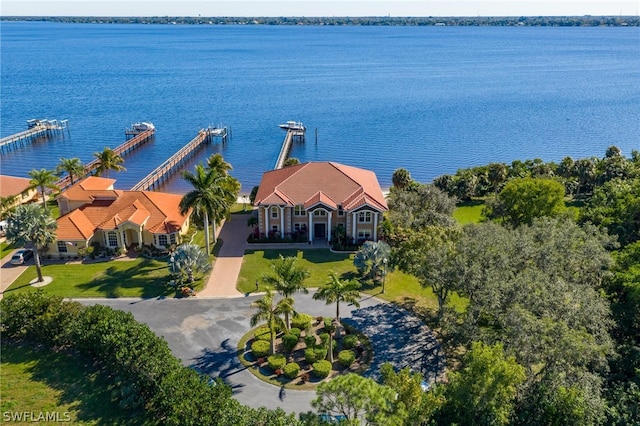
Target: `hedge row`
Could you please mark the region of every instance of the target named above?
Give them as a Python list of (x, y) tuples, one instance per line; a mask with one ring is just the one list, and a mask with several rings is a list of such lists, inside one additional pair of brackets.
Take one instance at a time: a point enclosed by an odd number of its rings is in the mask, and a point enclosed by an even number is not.
[(61, 297), (48, 296), (39, 291), (34, 293), (11, 295), (0, 301), (0, 330), (5, 338), (28, 340), (44, 344), (54, 349), (67, 349), (92, 358), (108, 372), (110, 384), (114, 390), (113, 397), (124, 410), (144, 410), (150, 424), (175, 425), (198, 425), (205, 424), (228, 425), (295, 425), (299, 423), (293, 415), (286, 415), (283, 410), (252, 409), (241, 405), (231, 397), (231, 389), (218, 379), (213, 386), (209, 384), (209, 377), (183, 366), (171, 353), (165, 340), (157, 336), (144, 324), (138, 323), (131, 314), (100, 305), (85, 307), (76, 302), (64, 302)]

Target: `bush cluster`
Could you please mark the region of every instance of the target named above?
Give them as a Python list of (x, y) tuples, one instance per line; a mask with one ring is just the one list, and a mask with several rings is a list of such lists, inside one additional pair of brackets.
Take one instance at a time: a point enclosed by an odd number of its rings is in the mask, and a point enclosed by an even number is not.
[(298, 338), (296, 335), (292, 334), (285, 334), (282, 338), (282, 343), (284, 348), (287, 352), (291, 352), (294, 348), (298, 342)]
[(341, 350), (338, 355), (338, 359), (339, 363), (345, 367), (348, 367), (352, 365), (355, 360), (355, 355), (353, 351), (349, 350)]
[(85, 307), (76, 302), (64, 302), (61, 297), (47, 296), (41, 290), (34, 293), (11, 295), (0, 301), (0, 331), (5, 339), (20, 339), (48, 346), (52, 350), (65, 349), (65, 353), (73, 353), (92, 358), (108, 375), (109, 384), (113, 391), (113, 398), (123, 410), (144, 411), (150, 424), (177, 425), (198, 425), (203, 424), (230, 425), (267, 425), (296, 424), (296, 419), (280, 410), (254, 409), (243, 406), (232, 398), (231, 389), (218, 379), (213, 387), (209, 384), (210, 378), (182, 365), (180, 361), (172, 355), (165, 340), (157, 336), (144, 324), (136, 322), (132, 314), (99, 305)]
[(299, 373), (300, 369), (300, 367), (297, 363), (293, 362), (285, 365), (284, 369), (284, 373), (287, 378), (292, 379), (296, 378)]
[(284, 355), (280, 354), (275, 354), (273, 355), (272, 355), (267, 358), (268, 364), (270, 369), (274, 371), (278, 370), (282, 370), (285, 367), (286, 363), (286, 359)]
[(261, 340), (257, 340), (252, 343), (251, 348), (253, 354), (255, 358), (260, 358), (264, 357), (268, 355), (270, 351), (270, 342)]
[(257, 340), (270, 341), (271, 337), (269, 328), (267, 327), (260, 327), (255, 330), (254, 335), (254, 340)]
[(302, 337), (301, 336), (301, 331), (299, 328), (293, 327), (288, 331), (289, 334), (293, 334), (294, 335), (298, 338)]
[(292, 318), (291, 323), (291, 328), (297, 328), (301, 330), (306, 330), (310, 329), (313, 318), (310, 314), (299, 313)]
[(358, 339), (356, 335), (347, 335), (343, 337), (343, 345), (345, 349), (353, 349), (358, 343)]
[(312, 334), (313, 335), (309, 335), (305, 336), (304, 341), (307, 348), (312, 348), (316, 345), (317, 341), (316, 336)]
[(332, 366), (330, 362), (326, 360), (322, 360), (316, 362), (312, 364), (313, 369), (312, 371), (315, 376), (319, 378), (324, 378), (328, 377), (328, 376), (331, 371)]

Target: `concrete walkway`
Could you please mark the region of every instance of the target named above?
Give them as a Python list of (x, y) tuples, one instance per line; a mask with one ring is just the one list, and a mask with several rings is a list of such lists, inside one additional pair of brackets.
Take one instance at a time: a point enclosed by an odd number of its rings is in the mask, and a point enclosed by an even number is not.
[(220, 228), (217, 238), (222, 239), (222, 245), (214, 263), (212, 271), (206, 284), (205, 288), (198, 293), (198, 297), (240, 297), (244, 295), (236, 290), (236, 285), (242, 264), (244, 254), (246, 247), (246, 239), (250, 232), (247, 222), (252, 213), (238, 214), (231, 215), (231, 219), (224, 222)]

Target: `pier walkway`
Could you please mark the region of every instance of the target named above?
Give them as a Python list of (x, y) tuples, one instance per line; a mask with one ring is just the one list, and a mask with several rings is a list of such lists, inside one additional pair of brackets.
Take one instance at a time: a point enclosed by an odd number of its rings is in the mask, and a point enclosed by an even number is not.
[(12, 149), (16, 149), (27, 144), (37, 137), (43, 136), (47, 137), (63, 131), (68, 128), (68, 120), (57, 120), (39, 119), (27, 120), (29, 128), (26, 130), (0, 139), (0, 154), (8, 152)]
[[(124, 155), (150, 140), (153, 139), (155, 133), (155, 129), (150, 129), (143, 132), (128, 140), (114, 149), (115, 153), (120, 156), (124, 156)], [(84, 175), (88, 175), (94, 172), (99, 167), (100, 163), (98, 159), (95, 159), (85, 165), (84, 171)], [(54, 184), (62, 190), (67, 189), (71, 184), (68, 174)]]
[(217, 137), (221, 137), (224, 144), (227, 139), (227, 132), (226, 128), (210, 128), (199, 130), (198, 135), (168, 159), (156, 168), (130, 189), (133, 191), (143, 191), (152, 189), (155, 185), (163, 182), (182, 165), (185, 160), (187, 159), (198, 149), (204, 144), (210, 143)]
[(294, 140), (304, 141), (305, 134), (304, 130), (296, 130), (288, 129), (284, 139), (282, 145), (280, 152), (275, 164), (274, 169), (279, 169), (283, 167), (290, 154), (292, 144)]

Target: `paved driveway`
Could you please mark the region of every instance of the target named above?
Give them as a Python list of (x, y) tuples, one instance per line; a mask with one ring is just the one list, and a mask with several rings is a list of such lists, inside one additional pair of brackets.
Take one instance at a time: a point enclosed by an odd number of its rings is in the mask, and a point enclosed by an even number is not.
[[(236, 350), (239, 339), (250, 330), (249, 319), (254, 312), (250, 305), (260, 295), (240, 298), (204, 299), (109, 299), (79, 300), (85, 304), (103, 304), (132, 313), (137, 320), (145, 323), (157, 334), (165, 338), (173, 354), (182, 360), (185, 365), (194, 366), (214, 377), (220, 376), (232, 387), (235, 398), (244, 404), (256, 408), (262, 406), (270, 408), (280, 407), (289, 412), (301, 413), (311, 410), (310, 402), (315, 396), (315, 391), (304, 391), (288, 390), (262, 382), (250, 373), (237, 359)], [(440, 348), (430, 331), (418, 319), (409, 313), (367, 295), (358, 309), (353, 306), (341, 306), (341, 313), (345, 321), (361, 329), (371, 338), (374, 352), (373, 365), (364, 375), (376, 376), (380, 365), (387, 360), (399, 368), (409, 366), (432, 379), (443, 372), (443, 359), (440, 353)], [(327, 305), (323, 302), (312, 300), (312, 290), (309, 295), (299, 294), (295, 296), (296, 310), (316, 316), (331, 316), (335, 314), (335, 305)]]

